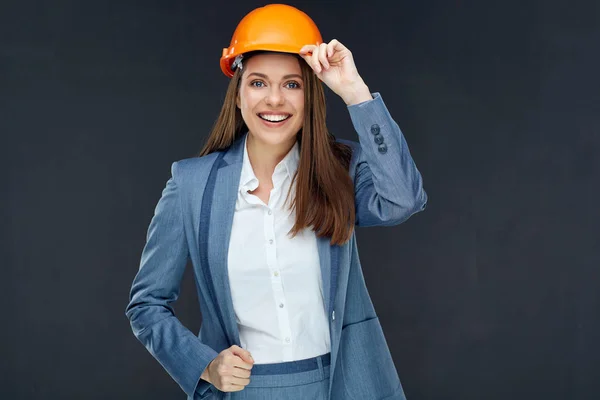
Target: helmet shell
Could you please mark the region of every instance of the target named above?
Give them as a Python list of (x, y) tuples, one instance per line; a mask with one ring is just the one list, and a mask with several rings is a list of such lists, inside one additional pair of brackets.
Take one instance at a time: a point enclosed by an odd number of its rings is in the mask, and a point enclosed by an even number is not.
[(222, 72), (229, 77), (233, 76), (232, 64), (237, 56), (251, 51), (262, 50), (298, 54), (301, 48), (307, 44), (320, 45), (323, 41), (319, 30), (314, 22), (307, 14), (292, 6), (281, 4), (271, 4), (256, 9), (247, 14), (239, 23), (232, 37), (229, 48), (223, 48), (220, 64)]

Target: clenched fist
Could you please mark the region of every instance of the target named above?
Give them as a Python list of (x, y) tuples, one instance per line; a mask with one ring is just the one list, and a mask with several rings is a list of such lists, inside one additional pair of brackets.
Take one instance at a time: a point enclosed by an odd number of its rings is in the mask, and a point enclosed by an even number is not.
[(251, 371), (254, 361), (250, 353), (236, 345), (234, 345), (229, 348), (224, 350), (214, 359), (209, 364), (203, 372), (200, 378), (207, 381), (223, 392), (233, 392), (242, 390), (249, 384)]

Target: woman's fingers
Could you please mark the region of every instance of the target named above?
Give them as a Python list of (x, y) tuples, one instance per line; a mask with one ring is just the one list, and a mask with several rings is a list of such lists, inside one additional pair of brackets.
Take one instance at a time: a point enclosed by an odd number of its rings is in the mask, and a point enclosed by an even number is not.
[(338, 52), (346, 50), (345, 46), (335, 39), (334, 39), (327, 43), (322, 43), (319, 45), (314, 45), (310, 44), (303, 46), (299, 53), (299, 54), (311, 67), (316, 73), (320, 73), (324, 69), (328, 69), (330, 66), (330, 59)]
[(336, 39), (334, 39), (329, 42), (328, 46), (331, 50), (331, 55), (333, 55), (336, 51), (340, 51), (347, 50), (347, 48), (340, 42)]
[(326, 43), (323, 43), (319, 45), (318, 54), (318, 59), (320, 63), (324, 69), (328, 69), (329, 67), (329, 63), (328, 59), (327, 50), (328, 47)]
[(305, 45), (301, 48), (300, 53), (302, 55), (310, 55), (308, 56), (312, 55), (307, 53), (315, 52), (314, 51), (317, 47), (316, 45), (308, 44), (306, 45)]
[(314, 57), (317, 49), (317, 45), (306, 45), (300, 50), (299, 54), (315, 72), (319, 72), (316, 70), (316, 66), (314, 62)]
[(321, 69), (321, 65), (319, 61), (319, 48), (317, 47), (312, 51), (311, 61), (313, 68), (314, 69), (316, 73), (320, 73), (322, 68)]
[(250, 379), (248, 378), (241, 378), (234, 376), (232, 376), (229, 380), (228, 384), (236, 386), (238, 385), (241, 386), (241, 390), (242, 389), (250, 383)]
[(335, 44), (333, 40), (327, 44), (327, 54), (328, 58), (332, 57), (335, 51)]

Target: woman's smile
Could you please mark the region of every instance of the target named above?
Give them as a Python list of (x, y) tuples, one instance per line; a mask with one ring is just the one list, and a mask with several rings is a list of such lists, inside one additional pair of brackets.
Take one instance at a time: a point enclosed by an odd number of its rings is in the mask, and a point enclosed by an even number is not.
[(292, 114), (286, 113), (280, 113), (282, 112), (274, 113), (269, 112), (265, 113), (258, 113), (257, 115), (267, 127), (279, 127), (285, 124), (292, 116)]

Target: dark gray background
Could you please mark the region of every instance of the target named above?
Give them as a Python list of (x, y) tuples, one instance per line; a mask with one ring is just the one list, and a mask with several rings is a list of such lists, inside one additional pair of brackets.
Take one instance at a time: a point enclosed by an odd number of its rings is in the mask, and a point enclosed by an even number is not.
[[(428, 209), (398, 227), (359, 229), (358, 238), (365, 277), (409, 399), (598, 399), (600, 388), (600, 242), (599, 180), (600, 176), (600, 3), (555, 1), (352, 1), (291, 2), (313, 17), (327, 41), (336, 38), (349, 47), (370, 90), (380, 92), (407, 139), (430, 198)], [(174, 161), (196, 155), (216, 118), (228, 82), (217, 63), (241, 17), (263, 2), (138, 1), (63, 1), (0, 3), (0, 125), (3, 174), (1, 264), (2, 307), (0, 397), (4, 399), (146, 399), (184, 398), (184, 393), (134, 337), (124, 314), (131, 282), (137, 270), (147, 228)], [(176, 312), (185, 325), (197, 332), (201, 322), (191, 274), (188, 268)], [(328, 118), (332, 131), (341, 138), (357, 139), (343, 102), (328, 90)]]

